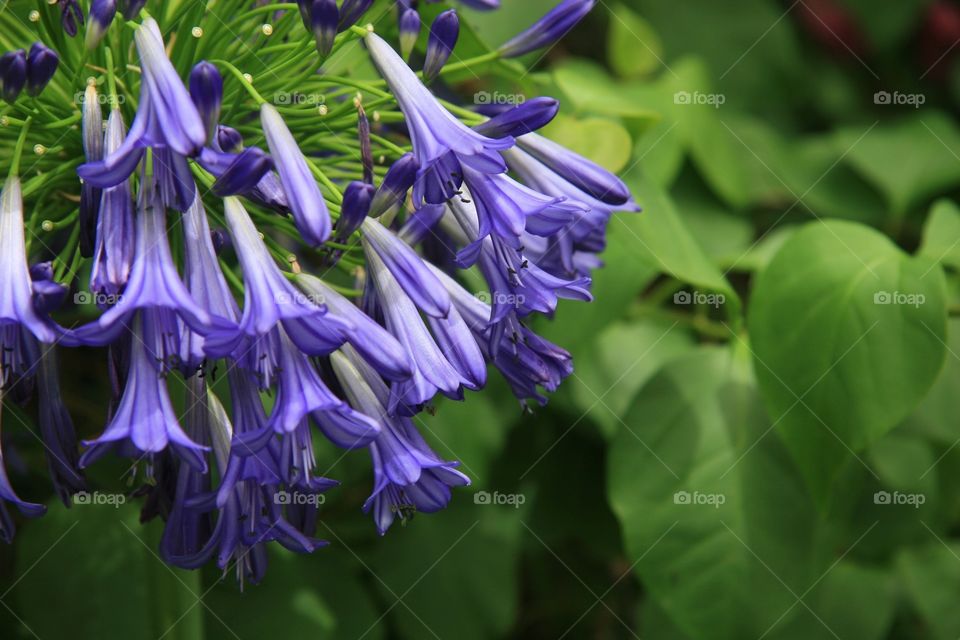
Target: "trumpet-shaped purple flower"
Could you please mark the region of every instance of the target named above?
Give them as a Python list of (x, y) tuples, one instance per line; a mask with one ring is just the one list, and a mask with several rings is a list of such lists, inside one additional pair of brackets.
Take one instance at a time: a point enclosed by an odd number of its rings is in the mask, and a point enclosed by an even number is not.
[(307, 274), (298, 274), (297, 283), (311, 298), (323, 301), (332, 316), (339, 317), (351, 326), (346, 331), (347, 341), (385, 378), (392, 381), (401, 381), (409, 378), (413, 374), (410, 358), (402, 345), (388, 332), (347, 299), (329, 287), (320, 279)]
[[(96, 235), (93, 266), (91, 272), (90, 288), (93, 292), (113, 298), (122, 291), (128, 280), (133, 260), (135, 229), (132, 196), (128, 179), (116, 185), (102, 190), (99, 208), (100, 213), (96, 221)], [(121, 112), (116, 109), (111, 111), (107, 124), (107, 129), (104, 139), (104, 149), (108, 155), (121, 145), (124, 138), (124, 127)]]
[(379, 377), (349, 345), (331, 357), (332, 366), (351, 403), (365, 414), (376, 417), (381, 426), (381, 433), (369, 446), (374, 468), (374, 490), (364, 505), (364, 511), (372, 511), (379, 534), (384, 535), (397, 517), (404, 521), (410, 518), (418, 511), (428, 513), (443, 509), (448, 503), (451, 496), (451, 487), (470, 485), (470, 479), (455, 469), (458, 463), (443, 461), (433, 452), (417, 431), (409, 418), (392, 416), (387, 410), (389, 392)]
[(618, 177), (595, 163), (573, 152), (559, 144), (537, 134), (528, 134), (517, 139), (518, 145), (577, 188), (599, 201), (614, 206), (624, 205), (630, 201), (630, 191)]
[(25, 250), (22, 195), (19, 177), (12, 176), (7, 179), (0, 196), (0, 388), (5, 387), (11, 378), (25, 373), (34, 365), (24, 347), (22, 331), (31, 334), (42, 342), (51, 343), (56, 337), (54, 325), (35, 311), (32, 283)]
[(439, 14), (431, 25), (423, 72), (424, 79), (430, 80), (436, 77), (440, 72), (452, 53), (459, 36), (459, 18), (455, 9), (450, 9)]
[[(114, 186), (131, 175), (141, 158), (145, 147), (169, 149), (172, 155), (193, 156), (199, 153), (207, 138), (204, 124), (187, 90), (166, 55), (159, 27), (153, 19), (148, 19), (136, 30), (135, 39), (142, 67), (141, 93), (136, 117), (124, 142), (120, 147), (101, 161), (89, 162), (78, 167), (80, 177), (98, 187)], [(178, 200), (185, 210), (192, 202), (194, 185), (191, 179), (173, 183), (174, 188), (189, 192)], [(168, 159), (162, 164), (179, 179), (185, 177), (181, 170), (185, 163)]]
[(111, 343), (128, 330), (131, 320), (138, 309), (151, 310), (156, 317), (155, 323), (165, 328), (162, 332), (147, 333), (144, 337), (160, 339), (161, 343), (149, 345), (152, 352), (168, 363), (180, 353), (178, 319), (198, 333), (205, 334), (215, 327), (222, 327), (226, 321), (213, 318), (195, 302), (181, 280), (171, 254), (166, 233), (166, 214), (160, 205), (150, 176), (144, 176), (141, 182), (139, 210), (137, 221), (135, 257), (127, 284), (117, 304), (105, 312), (94, 322), (66, 333), (64, 342), (69, 345), (78, 343), (99, 346)]
[[(413, 374), (411, 379), (393, 383), (389, 405), (390, 412), (400, 411), (408, 415), (414, 413), (439, 391), (452, 398), (462, 399), (462, 388), (477, 389), (485, 383), (485, 366), (480, 351), (456, 310), (450, 305), (445, 316), (436, 317), (428, 316), (433, 333), (425, 325), (417, 307), (388, 267), (376, 252), (369, 252), (368, 257), (369, 276), (375, 290), (375, 308), (384, 315), (386, 329), (404, 346), (412, 360)], [(438, 287), (443, 285), (431, 274)]]
[(158, 367), (164, 360), (164, 353), (155, 348), (165, 340), (164, 335), (176, 330), (176, 325), (168, 326), (168, 319), (156, 309), (141, 310), (134, 319), (130, 344), (129, 368), (121, 401), (103, 434), (94, 441), (86, 442), (89, 448), (81, 457), (80, 464), (84, 467), (88, 466), (115, 445), (132, 445), (140, 454), (148, 456), (164, 451), (169, 444), (188, 464), (199, 470), (207, 468), (202, 452), (207, 448), (193, 442), (181, 428), (169, 397), (162, 365)]
[(267, 385), (272, 378), (276, 362), (278, 344), (272, 334), (280, 324), (298, 348), (311, 355), (324, 355), (339, 347), (344, 342), (343, 331), (349, 327), (342, 321), (326, 315), (326, 308), (308, 299), (285, 278), (270, 255), (249, 215), (237, 198), (225, 198), (225, 215), (245, 279), (244, 306), (239, 327), (218, 330), (207, 336), (205, 348), (208, 354), (215, 357), (232, 356), (247, 363), (248, 368), (259, 372)]
[(371, 56), (380, 73), (392, 90), (405, 116), (414, 151), (420, 163), (419, 175), (414, 190), (415, 205), (425, 201), (432, 204), (441, 203), (454, 196), (462, 183), (462, 165), (486, 173), (501, 173), (506, 169), (499, 152), (513, 146), (513, 138), (490, 139), (466, 127), (444, 109), (403, 60), (384, 40), (374, 33), (369, 33), (365, 38)]
[(522, 32), (500, 47), (499, 51), (505, 57), (516, 57), (552, 44), (561, 38), (568, 32), (584, 17), (591, 11), (597, 0), (564, 0), (527, 29)]
[(261, 107), (261, 124), (291, 210), (298, 229), (307, 243), (316, 246), (325, 241), (329, 236), (331, 228), (330, 216), (318, 185), (312, 174), (304, 156), (276, 108), (265, 102)]

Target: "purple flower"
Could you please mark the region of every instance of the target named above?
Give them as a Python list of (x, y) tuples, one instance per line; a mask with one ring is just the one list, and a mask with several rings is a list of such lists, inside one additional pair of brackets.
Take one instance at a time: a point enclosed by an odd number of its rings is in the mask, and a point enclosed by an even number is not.
[(527, 29), (500, 47), (499, 51), (503, 57), (516, 57), (552, 44), (561, 38), (592, 10), (596, 0), (564, 0)]
[[(198, 197), (184, 215), (182, 220), (184, 237), (184, 275), (188, 292), (213, 316), (224, 319), (235, 325), (240, 315), (238, 307), (230, 291), (222, 271), (214, 248), (212, 236), (202, 202)], [(200, 367), (206, 359), (204, 335), (197, 333), (181, 322), (181, 348), (180, 357), (182, 370), (186, 373), (191, 373)]]
[(131, 444), (140, 454), (148, 456), (162, 452), (169, 445), (190, 465), (201, 471), (207, 467), (202, 452), (208, 448), (194, 443), (182, 430), (170, 400), (162, 368), (165, 354), (155, 347), (164, 341), (163, 334), (176, 330), (176, 325), (170, 326), (162, 313), (149, 308), (139, 312), (132, 322), (129, 363), (124, 391), (119, 405), (103, 434), (94, 441), (85, 442), (90, 448), (81, 456), (80, 466), (87, 467), (116, 444)]
[(361, 225), (368, 215), (376, 190), (371, 184), (359, 181), (352, 181), (344, 191), (344, 197), (341, 207), (340, 217), (336, 224), (334, 240), (343, 244)]
[(419, 162), (413, 154), (407, 153), (392, 164), (375, 194), (369, 208), (368, 215), (374, 218), (379, 217), (394, 207), (402, 203), (408, 191), (415, 181), (420, 167)]
[(468, 128), (443, 108), (403, 60), (384, 40), (374, 33), (369, 33), (365, 38), (371, 56), (381, 75), (391, 88), (406, 119), (415, 154), (420, 163), (419, 177), (414, 187), (415, 205), (425, 201), (432, 204), (441, 203), (454, 196), (462, 183), (461, 164), (486, 173), (502, 173), (506, 165), (498, 152), (513, 146), (513, 138), (504, 138), (496, 140), (485, 137)]
[(380, 434), (369, 446), (374, 468), (374, 490), (364, 505), (364, 511), (372, 511), (378, 531), (383, 536), (397, 517), (405, 521), (418, 511), (428, 513), (443, 509), (448, 503), (451, 496), (451, 487), (469, 485), (470, 479), (455, 469), (458, 463), (443, 461), (434, 453), (416, 430), (409, 418), (391, 416), (387, 410), (388, 390), (375, 372), (371, 370), (351, 347), (345, 347), (342, 353), (336, 353), (330, 358), (333, 368), (351, 403), (365, 414), (376, 417), (381, 427)]
[(195, 302), (181, 280), (171, 254), (166, 233), (166, 215), (158, 200), (152, 178), (144, 175), (141, 181), (139, 211), (137, 218), (135, 257), (126, 286), (117, 304), (108, 310), (94, 322), (66, 333), (64, 340), (67, 345), (82, 344), (101, 346), (113, 342), (127, 331), (136, 311), (142, 309), (151, 310), (157, 316), (155, 324), (162, 325), (167, 330), (146, 335), (160, 338), (163, 344), (149, 345), (152, 353), (157, 354), (166, 362), (180, 353), (177, 320), (181, 320), (196, 332), (204, 334), (226, 322), (221, 319), (215, 319)]
[(247, 147), (236, 153), (221, 152), (206, 146), (197, 157), (198, 163), (218, 178), (210, 190), (219, 197), (242, 194), (253, 196), (254, 193), (267, 177), (274, 164), (267, 154), (257, 147)]
[(440, 72), (452, 53), (459, 36), (459, 19), (455, 9), (450, 9), (439, 14), (431, 25), (427, 47), (423, 73), (424, 78), (429, 81), (437, 76)]
[(84, 17), (77, 0), (58, 0), (59, 7), (61, 11), (61, 26), (66, 34), (70, 37), (76, 36), (78, 29), (78, 25), (84, 24)]
[(248, 368), (260, 372), (266, 385), (274, 377), (278, 345), (273, 331), (281, 324), (298, 348), (311, 355), (326, 355), (338, 347), (344, 342), (343, 331), (349, 326), (338, 319), (326, 316), (326, 309), (308, 299), (285, 278), (270, 255), (249, 215), (237, 198), (229, 197), (224, 200), (226, 218), (245, 280), (244, 307), (239, 327), (219, 330), (207, 336), (205, 350), (213, 357), (232, 356), (247, 363)]
[(620, 179), (610, 172), (589, 160), (552, 141), (537, 134), (529, 134), (517, 139), (518, 145), (577, 188), (603, 203), (616, 206), (626, 204), (630, 199), (630, 191)]
[[(104, 137), (102, 112), (96, 87), (91, 84), (86, 87), (82, 107), (82, 143), (86, 161), (91, 162), (102, 160), (104, 152)], [(92, 257), (101, 201), (101, 189), (83, 179), (81, 187), (81, 198), (79, 208), (79, 221), (80, 233), (79, 242), (81, 254), (85, 257)]]
[(59, 64), (59, 57), (57, 53), (40, 42), (35, 42), (31, 47), (27, 59), (27, 67), (26, 88), (28, 95), (35, 97), (40, 94), (55, 74)]
[[(159, 28), (153, 19), (148, 19), (136, 30), (135, 39), (140, 56), (142, 71), (140, 99), (136, 116), (124, 143), (101, 161), (85, 163), (76, 169), (81, 178), (99, 187), (114, 186), (130, 176), (141, 159), (144, 147), (150, 146), (156, 149), (170, 149), (171, 155), (193, 156), (200, 152), (206, 139), (206, 131), (202, 120), (186, 89), (166, 55)], [(192, 177), (187, 184), (175, 183), (173, 187), (191, 191), (179, 201), (185, 210), (192, 202)], [(169, 160), (163, 163), (165, 169), (182, 178), (181, 168), (186, 164)]]
[(314, 246), (321, 244), (328, 238), (331, 228), (329, 213), (318, 185), (311, 172), (303, 155), (279, 113), (272, 105), (265, 103), (261, 106), (261, 124), (297, 227), (306, 242)]
[(41, 516), (46, 512), (46, 507), (41, 504), (27, 502), (18, 497), (11, 485), (5, 467), (2, 450), (0, 453), (0, 540), (10, 544), (15, 534), (15, 526), (6, 506), (8, 502), (14, 504), (23, 516), (33, 518)]
[(146, 0), (121, 0), (122, 11), (125, 20), (135, 20), (146, 3)]
[[(94, 293), (115, 296), (121, 292), (128, 280), (133, 260), (135, 230), (132, 199), (129, 182), (125, 180), (115, 186), (102, 190), (97, 226), (93, 265), (91, 273), (90, 287)], [(121, 112), (117, 110), (112, 110), (107, 123), (104, 145), (107, 154), (111, 153), (123, 143), (124, 129)]]
[(340, 14), (339, 31), (344, 31), (357, 22), (360, 18), (373, 4), (373, 0), (343, 0), (340, 10)]
[(528, 134), (541, 128), (553, 120), (559, 110), (560, 103), (555, 99), (547, 97), (537, 97), (515, 106), (500, 113), (489, 120), (474, 127), (475, 131), (487, 137), (496, 138), (509, 136), (514, 138)]
[(85, 490), (86, 482), (79, 466), (79, 457), (76, 436), (73, 422), (63, 402), (58, 377), (58, 367), (56, 351), (54, 347), (45, 348), (37, 344), (36, 349), (39, 354), (37, 382), (40, 432), (44, 446), (50, 476), (58, 496), (68, 508), (71, 503), (70, 496), (79, 491)]
[(385, 378), (392, 381), (401, 381), (412, 377), (412, 367), (410, 358), (402, 345), (387, 331), (346, 298), (335, 291), (318, 278), (307, 274), (298, 274), (297, 283), (313, 299), (322, 300), (329, 310), (329, 314), (345, 321), (350, 326), (345, 332), (347, 341)]
[(488, 10), (495, 10), (500, 8), (500, 0), (460, 0), (464, 4), (474, 9), (487, 11)]

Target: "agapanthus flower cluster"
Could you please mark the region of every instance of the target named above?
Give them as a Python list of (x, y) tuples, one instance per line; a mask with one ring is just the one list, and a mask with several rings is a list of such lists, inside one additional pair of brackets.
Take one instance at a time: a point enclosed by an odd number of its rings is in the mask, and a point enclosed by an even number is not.
[[(533, 316), (555, 314), (559, 299), (591, 300), (591, 281), (613, 212), (638, 210), (624, 184), (605, 169), (536, 133), (560, 109), (557, 100), (540, 97), (486, 116), (440, 101), (427, 83), (439, 83), (456, 47), (461, 10), (496, 10), (498, 1), (471, 0), (440, 12), (429, 27), (420, 75), (406, 62), (416, 50), (421, 17), (413, 0), (397, 1), (393, 26), (380, 35), (368, 0), (303, 0), (296, 12), (262, 3), (221, 2), (204, 9), (216, 21), (229, 20), (233, 8), (272, 22), (259, 27), (265, 37), (282, 27), (288, 56), (253, 74), (243, 72), (243, 39), (225, 45), (184, 21), (162, 27), (142, 2), (118, 3), (92, 0), (83, 44), (68, 45), (84, 17), (75, 1), (45, 9), (62, 12), (64, 67), (56, 75), (58, 55), (42, 43), (0, 58), (0, 90), (12, 106), (3, 124), (17, 137), (0, 202), (0, 390), (4, 404), (19, 416), (35, 404), (53, 486), (67, 507), (76, 492), (91, 490), (84, 469), (105, 457), (125, 458), (128, 478), (145, 482), (144, 516), (166, 520), (159, 554), (172, 565), (194, 569), (210, 561), (254, 583), (264, 575), (268, 542), (306, 553), (326, 544), (315, 535), (323, 493), (338, 485), (314, 457), (320, 447), (367, 451), (373, 469), (372, 490), (364, 505), (382, 535), (398, 520), (443, 509), (469, 478), (422, 437), (415, 418), (443, 396), (458, 402), (485, 387), (489, 375), (502, 375), (523, 407), (542, 403), (573, 370), (571, 355), (532, 330)], [(82, 350), (85, 365), (99, 359), (112, 393), (100, 400), (106, 419), (100, 431), (74, 423), (63, 396), (76, 382), (60, 368), (65, 351)], [(582, 18), (594, 2), (565, 2), (500, 50), (504, 58), (549, 45)], [(46, 509), (15, 492), (0, 450), (0, 538), (12, 539), (15, 521), (10, 505), (29, 518)], [(324, 64), (352, 45), (371, 61), (382, 83), (328, 75)], [(27, 142), (38, 129), (78, 138), (72, 147), (34, 145), (43, 172), (27, 166)], [(85, 82), (66, 117), (54, 109), (78, 78)], [(64, 199), (64, 215), (46, 217), (37, 194)], [(35, 102), (18, 96), (21, 87), (36, 97), (49, 82), (58, 95)], [(324, 101), (304, 102), (300, 86), (324, 87)], [(121, 62), (123, 40), (136, 58)], [(284, 90), (269, 99), (265, 86)]]

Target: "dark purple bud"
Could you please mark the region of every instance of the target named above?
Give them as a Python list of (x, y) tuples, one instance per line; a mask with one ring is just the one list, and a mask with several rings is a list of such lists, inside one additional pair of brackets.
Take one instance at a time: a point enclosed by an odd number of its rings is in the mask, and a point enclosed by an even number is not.
[(249, 192), (257, 185), (260, 180), (273, 166), (270, 157), (263, 151), (257, 147), (248, 147), (239, 154), (236, 158), (218, 178), (212, 186), (212, 190), (215, 195), (222, 197)]
[(415, 155), (409, 152), (393, 163), (376, 193), (370, 206), (369, 217), (378, 217), (402, 201), (405, 197), (407, 192), (416, 180), (420, 164)]
[(539, 97), (522, 103), (499, 114), (487, 121), (474, 127), (475, 131), (489, 138), (518, 137), (537, 130), (549, 123), (557, 114), (560, 106), (559, 101), (548, 97)]
[(344, 0), (340, 10), (339, 31), (343, 31), (355, 24), (372, 5), (375, 0)]
[(84, 25), (84, 17), (77, 0), (59, 0), (59, 5), (61, 12), (61, 26), (66, 34), (71, 38), (77, 35), (79, 25)]
[(27, 62), (24, 50), (19, 49), (3, 54), (0, 58), (0, 97), (10, 104), (14, 103), (25, 85), (26, 80)]
[(304, 27), (309, 33), (311, 30), (311, 12), (312, 0), (297, 0), (299, 10)]
[(85, 44), (88, 49), (92, 49), (96, 47), (110, 26), (117, 11), (116, 0), (92, 0), (90, 6), (85, 40)]
[(40, 42), (36, 42), (32, 45), (27, 58), (27, 68), (26, 87), (27, 93), (31, 96), (38, 96), (53, 77), (58, 67), (59, 57), (54, 51)]
[(399, 20), (399, 40), (402, 58), (408, 59), (414, 48), (419, 37), (421, 26), (421, 20), (419, 14), (416, 10), (409, 8), (401, 9)]
[(500, 0), (461, 0), (462, 3), (474, 9), (486, 11), (491, 10), (495, 10), (500, 8)]
[(596, 0), (564, 0), (530, 27), (500, 47), (499, 51), (504, 58), (516, 57), (547, 46), (557, 41), (575, 26), (594, 6)]
[(140, 12), (146, 3), (146, 0), (124, 0), (123, 5), (123, 15), (126, 20), (134, 20), (139, 16)]
[(197, 108), (206, 129), (208, 139), (211, 139), (216, 129), (220, 116), (223, 92), (223, 80), (216, 66), (206, 61), (200, 61), (192, 69), (189, 76), (189, 87), (191, 99)]
[(229, 153), (238, 153), (243, 150), (243, 140), (241, 134), (235, 129), (231, 127), (220, 124), (217, 128), (217, 143), (222, 151)]
[(335, 239), (339, 242), (345, 242), (360, 226), (368, 214), (376, 189), (370, 184), (359, 181), (354, 181), (349, 184), (344, 192), (344, 196), (342, 204), (340, 217), (336, 224)]
[(33, 265), (30, 269), (30, 275), (32, 283), (32, 303), (35, 310), (40, 313), (47, 314), (56, 310), (62, 305), (68, 288), (54, 280), (54, 271), (50, 262), (41, 262)]
[(326, 57), (332, 51), (337, 33), (340, 14), (335, 0), (313, 0), (310, 11), (311, 29), (315, 39), (318, 52), (321, 56)]
[(449, 58), (457, 41), (459, 34), (459, 18), (455, 10), (451, 9), (439, 14), (431, 25), (423, 72), (425, 80), (430, 80), (437, 76)]
[(232, 248), (232, 240), (228, 232), (223, 229), (218, 228), (211, 231), (211, 239), (215, 253), (219, 256), (226, 250)]

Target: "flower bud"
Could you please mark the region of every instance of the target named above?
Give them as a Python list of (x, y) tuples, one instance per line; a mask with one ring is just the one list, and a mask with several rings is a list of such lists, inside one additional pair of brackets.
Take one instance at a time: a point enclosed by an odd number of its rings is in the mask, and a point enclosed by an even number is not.
[(405, 59), (409, 59), (418, 39), (421, 27), (421, 21), (418, 11), (408, 8), (401, 10), (401, 14), (399, 20), (399, 38), (401, 54)]
[(339, 31), (344, 31), (356, 23), (371, 6), (374, 0), (344, 0), (340, 9)]
[(85, 46), (89, 49), (94, 49), (103, 37), (110, 26), (117, 11), (116, 0), (92, 0), (90, 6), (85, 41)]
[(516, 57), (547, 46), (558, 40), (574, 27), (595, 5), (596, 0), (564, 0), (530, 27), (500, 47), (499, 51), (504, 58)]
[(370, 205), (376, 191), (372, 185), (361, 181), (354, 181), (349, 184), (344, 192), (340, 218), (336, 223), (335, 240), (342, 243), (346, 241), (360, 226), (367, 216), (370, 209)]
[(206, 129), (208, 140), (211, 139), (216, 130), (220, 116), (223, 92), (223, 80), (216, 66), (206, 61), (201, 61), (192, 68), (189, 77), (190, 96), (198, 111)]
[(557, 115), (559, 108), (559, 102), (553, 98), (545, 97), (538, 97), (506, 110), (474, 128), (475, 131), (489, 138), (518, 137), (536, 131), (550, 122)]
[(430, 27), (430, 34), (428, 42), (423, 72), (425, 80), (430, 80), (437, 76), (449, 58), (457, 41), (459, 34), (459, 19), (455, 10), (451, 9), (439, 14)]
[(27, 67), (26, 88), (28, 95), (35, 96), (39, 95), (55, 74), (59, 63), (59, 57), (54, 51), (40, 42), (36, 42), (32, 45), (27, 58)]
[(146, 0), (123, 0), (123, 15), (125, 20), (134, 20), (139, 16), (141, 9), (146, 5)]
[(222, 151), (229, 153), (238, 153), (243, 150), (243, 140), (241, 134), (234, 128), (224, 125), (217, 125), (216, 141)]
[(376, 193), (370, 206), (369, 217), (378, 217), (401, 202), (405, 197), (407, 192), (414, 183), (421, 164), (412, 153), (408, 153), (393, 163)]
[(5, 101), (13, 105), (26, 83), (27, 62), (25, 52), (21, 49), (3, 54), (0, 58), (0, 96)]

